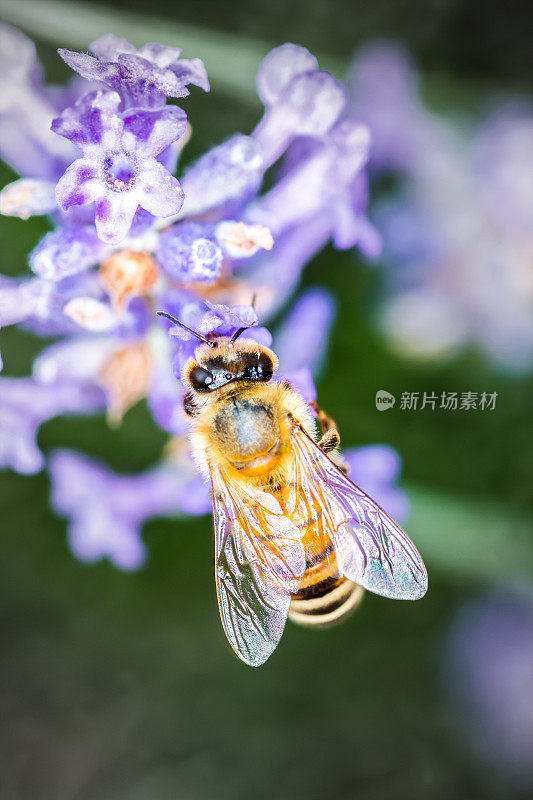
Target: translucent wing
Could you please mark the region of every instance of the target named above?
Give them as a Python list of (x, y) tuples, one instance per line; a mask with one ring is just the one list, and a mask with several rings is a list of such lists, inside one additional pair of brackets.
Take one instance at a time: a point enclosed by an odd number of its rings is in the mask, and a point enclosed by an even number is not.
[(390, 598), (416, 600), (427, 592), (427, 573), (417, 549), (401, 528), (370, 498), (341, 472), (337, 466), (318, 446), (318, 445), (295, 420), (291, 436), (291, 441), (295, 457), (295, 470), (294, 485), (298, 487), (298, 493), (307, 498), (306, 503), (310, 506), (319, 494), (325, 523), (330, 530), (340, 571), (346, 577), (373, 592)]
[(298, 530), (284, 513), (273, 495), (236, 482), (225, 472), (217, 468), (211, 468), (214, 510), (216, 587), (222, 623), (230, 644), (243, 661), (252, 666), (258, 666), (266, 661), (278, 644), (284, 629), (292, 590), (296, 591), (299, 580), (305, 569), (305, 557)]

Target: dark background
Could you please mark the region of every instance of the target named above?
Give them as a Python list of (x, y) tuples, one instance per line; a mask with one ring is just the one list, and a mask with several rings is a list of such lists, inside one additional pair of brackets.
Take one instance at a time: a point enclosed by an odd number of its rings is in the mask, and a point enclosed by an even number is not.
[[(380, 290), (380, 273), (353, 254), (326, 249), (307, 269), (303, 283), (329, 287), (339, 300), (328, 363), (318, 385), (320, 403), (335, 417), (346, 445), (387, 442), (399, 449), (416, 513), (418, 493), (431, 489), (437, 498), (428, 526), (429, 594), (415, 606), (368, 596), (358, 613), (341, 628), (316, 633), (288, 626), (281, 646), (265, 667), (254, 671), (235, 660), (226, 646), (219, 622), (212, 576), (212, 538), (209, 518), (150, 521), (143, 534), (151, 556), (145, 569), (125, 575), (104, 562), (89, 567), (74, 561), (65, 544), (65, 524), (47, 508), (47, 476), (26, 478), (7, 472), (1, 475), (2, 554), (0, 574), (3, 656), (0, 666), (0, 691), (3, 725), (0, 770), (0, 796), (9, 800), (197, 800), (217, 798), (356, 798), (363, 800), (435, 798), (508, 798), (519, 791), (474, 756), (460, 709), (451, 703), (446, 688), (445, 644), (452, 617), (464, 602), (488, 589), (495, 574), (506, 580), (513, 572), (504, 562), (489, 575), (453, 555), (461, 530), (442, 527), (438, 498), (455, 507), (468, 502), (481, 522), (476, 548), (483, 549), (483, 515), (496, 504), (503, 519), (507, 512), (531, 519), (533, 474), (531, 408), (533, 378), (497, 375), (474, 350), (433, 366), (413, 364), (393, 355), (377, 333), (373, 315)], [(346, 62), (359, 45), (374, 37), (392, 36), (408, 45), (423, 71), (423, 94), (436, 109), (459, 104), (478, 116), (491, 94), (531, 88), (531, 4), (466, 2), (281, 2), (152, 2), (112, 3), (113, 8), (157, 15), (275, 44), (290, 40)], [(102, 458), (119, 471), (136, 471), (156, 462), (165, 439), (142, 404), (128, 413), (120, 430), (108, 430), (103, 419), (56, 419), (44, 425), (38, 438), (43, 450), (68, 445)], [(190, 160), (235, 130), (251, 130), (259, 110), (235, 94), (194, 92), (185, 103), (195, 131), (185, 157)], [(382, 387), (399, 396), (402, 391), (498, 391), (495, 412), (375, 411), (374, 394)], [(3, 272), (14, 275), (27, 271), (26, 256), (45, 230), (45, 222), (1, 219)], [(9, 374), (26, 374), (42, 341), (10, 329), (2, 332), (2, 351), (9, 356)], [(62, 80), (68, 73), (48, 43), (38, 43), (51, 80)], [(1, 185), (13, 177), (3, 168)], [(431, 534), (442, 537), (432, 547)]]

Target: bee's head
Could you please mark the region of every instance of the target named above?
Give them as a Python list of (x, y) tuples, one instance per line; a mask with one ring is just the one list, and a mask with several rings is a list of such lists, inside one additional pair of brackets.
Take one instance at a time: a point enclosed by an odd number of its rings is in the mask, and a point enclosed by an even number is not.
[(246, 328), (239, 329), (230, 337), (223, 336), (208, 338), (188, 328), (178, 320), (163, 312), (158, 313), (185, 328), (203, 342), (196, 349), (194, 358), (189, 359), (183, 370), (183, 381), (195, 392), (203, 394), (215, 391), (235, 381), (254, 383), (269, 381), (278, 365), (277, 357), (271, 350), (250, 339), (236, 341)]
[(185, 366), (183, 374), (184, 381), (196, 392), (201, 393), (213, 392), (229, 384), (237, 381), (248, 382), (268, 382), (277, 366), (277, 358), (271, 350), (251, 340), (244, 340), (236, 344), (226, 337), (220, 337), (213, 340), (211, 345), (203, 344), (197, 348), (194, 359), (190, 359)]

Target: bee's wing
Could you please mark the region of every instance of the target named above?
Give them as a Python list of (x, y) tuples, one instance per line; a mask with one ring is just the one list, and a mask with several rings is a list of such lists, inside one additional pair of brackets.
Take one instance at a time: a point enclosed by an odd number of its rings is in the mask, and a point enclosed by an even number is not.
[(305, 557), (299, 531), (282, 511), (276, 499), (271, 494), (236, 483), (226, 472), (214, 467), (211, 471), (214, 511), (215, 545), (215, 571), (218, 601), (223, 626), (230, 644), (244, 662), (257, 667), (266, 661), (278, 644), (284, 629), (292, 590), (296, 591), (299, 580), (305, 569)]
[(291, 435), (291, 440), (294, 452), (299, 490), (310, 499), (319, 495), (324, 517), (330, 530), (340, 570), (344, 576), (373, 592), (390, 598), (416, 600), (427, 592), (427, 574), (422, 560), (415, 546), (400, 527), (368, 496), (342, 473), (337, 466), (299, 424), (295, 422)]

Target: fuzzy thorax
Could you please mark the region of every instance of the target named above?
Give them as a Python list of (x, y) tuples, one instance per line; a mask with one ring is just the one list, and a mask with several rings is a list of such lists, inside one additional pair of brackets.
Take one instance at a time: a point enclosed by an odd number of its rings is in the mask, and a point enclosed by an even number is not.
[(203, 398), (198, 412), (191, 420), (190, 440), (192, 453), (199, 468), (205, 475), (209, 475), (209, 468), (216, 466), (258, 486), (264, 487), (266, 482), (281, 484), (288, 479), (290, 464), (293, 456), (290, 440), (291, 416), (303, 425), (311, 436), (315, 435), (314, 419), (311, 411), (301, 396), (287, 383), (275, 381), (253, 384), (242, 382), (233, 383), (211, 395)]

